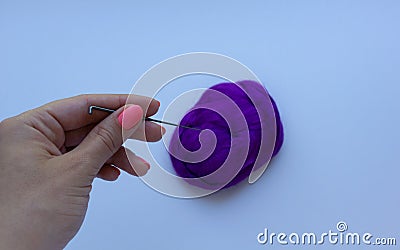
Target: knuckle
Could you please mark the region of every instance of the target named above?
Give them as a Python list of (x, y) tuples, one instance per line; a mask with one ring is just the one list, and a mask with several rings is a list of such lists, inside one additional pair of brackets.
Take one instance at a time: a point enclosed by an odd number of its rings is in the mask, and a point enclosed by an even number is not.
[(108, 128), (100, 124), (101, 125), (96, 126), (93, 131), (94, 135), (98, 137), (110, 152), (111, 153), (113, 153), (119, 147), (115, 141), (114, 137), (114, 133)]
[(80, 94), (75, 97), (77, 98), (88, 99), (89, 98), (89, 94)]
[(0, 128), (2, 129), (7, 127), (11, 124), (9, 123), (12, 123), (12, 118), (7, 118), (3, 120), (2, 120), (0, 124)]
[(72, 98), (80, 99), (78, 100), (83, 100), (87, 107), (88, 106), (90, 105), (90, 94), (82, 94), (78, 95)]
[(10, 118), (7, 118), (0, 122), (0, 132), (4, 132), (14, 129), (16, 125), (16, 118), (14, 117)]

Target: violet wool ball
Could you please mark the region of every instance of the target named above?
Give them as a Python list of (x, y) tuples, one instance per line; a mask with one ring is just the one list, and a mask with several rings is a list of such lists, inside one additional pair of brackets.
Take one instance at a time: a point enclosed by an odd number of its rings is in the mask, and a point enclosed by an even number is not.
[(280, 151), (283, 141), (283, 127), (276, 103), (261, 84), (254, 81), (246, 80), (235, 83), (220, 83), (206, 90), (195, 105), (191, 108), (181, 120), (180, 125), (186, 126), (197, 129), (190, 129), (182, 127), (177, 127), (172, 136), (169, 147), (169, 152), (173, 167), (178, 176), (186, 178), (189, 183), (203, 188), (216, 190), (234, 185), (247, 178), (255, 170), (263, 166)]

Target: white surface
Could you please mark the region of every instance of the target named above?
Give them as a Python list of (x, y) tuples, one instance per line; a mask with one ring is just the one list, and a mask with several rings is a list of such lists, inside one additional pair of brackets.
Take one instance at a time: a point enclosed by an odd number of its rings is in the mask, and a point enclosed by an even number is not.
[[(203, 199), (187, 200), (174, 199), (155, 192), (136, 178), (123, 174), (115, 184), (95, 180), (87, 217), (79, 233), (66, 249), (265, 249), (271, 246), (257, 244), (256, 236), (266, 227), (275, 232), (321, 232), (334, 229), (338, 221), (345, 220), (353, 232), (369, 231), (378, 236), (399, 236), (399, 161), (400, 135), (399, 131), (400, 57), (398, 28), (400, 23), (400, 3), (396, 1), (259, 1), (248, 3), (238, 3), (230, 1), (175, 2), (89, 1), (25, 1), (0, 1), (0, 80), (2, 88), (0, 99), (2, 119), (53, 100), (83, 93), (127, 93), (138, 77), (154, 64), (171, 56), (192, 51), (210, 51), (228, 55), (246, 64), (260, 77), (278, 103), (285, 129), (285, 141), (282, 150), (259, 181), (252, 185), (245, 183)], [(176, 96), (166, 95), (162, 101), (162, 108)], [(322, 248), (339, 248), (328, 244)]]

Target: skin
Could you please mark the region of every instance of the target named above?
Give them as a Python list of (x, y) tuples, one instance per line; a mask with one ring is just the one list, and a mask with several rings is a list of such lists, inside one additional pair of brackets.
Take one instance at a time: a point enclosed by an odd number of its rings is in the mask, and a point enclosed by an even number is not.
[[(124, 109), (127, 95), (82, 95), (53, 102), (11, 118), (4, 120), (0, 123), (0, 249), (62, 249), (76, 234), (82, 225), (87, 209), (93, 181), (96, 177), (109, 181), (117, 180), (121, 170), (133, 175), (145, 175), (151, 165), (132, 152), (123, 148), (122, 127), (117, 118)], [(166, 129), (154, 123), (141, 121), (132, 128), (124, 131), (124, 135), (132, 139), (151, 141), (159, 141)], [(147, 97), (135, 96), (132, 103), (141, 107), (146, 117), (156, 113), (160, 105), (158, 101)], [(98, 111), (90, 115), (86, 112), (91, 104), (118, 110), (111, 114)]]

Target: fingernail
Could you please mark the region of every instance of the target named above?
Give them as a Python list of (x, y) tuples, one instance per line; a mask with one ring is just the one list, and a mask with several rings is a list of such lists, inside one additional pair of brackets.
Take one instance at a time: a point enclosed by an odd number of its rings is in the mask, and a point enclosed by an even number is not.
[(147, 161), (140, 157), (137, 157), (148, 167), (146, 168), (150, 169), (150, 165)]
[(166, 129), (163, 127), (161, 127), (162, 136), (163, 135), (166, 133)]
[(156, 100), (155, 100), (157, 103), (158, 107), (160, 107), (160, 101)]
[(124, 129), (128, 130), (132, 128), (140, 122), (143, 118), (143, 111), (141, 107), (137, 105), (132, 105), (127, 108), (118, 116), (118, 120), (121, 125), (123, 128)]

